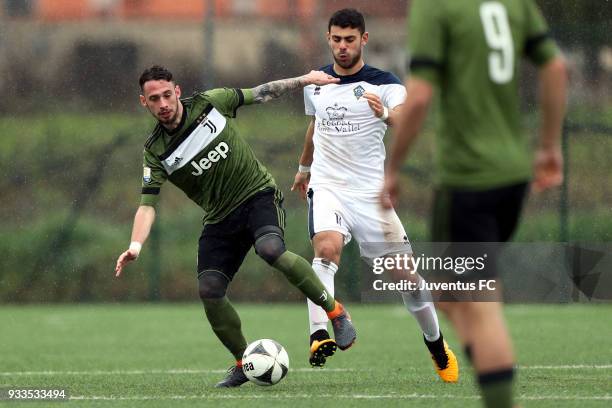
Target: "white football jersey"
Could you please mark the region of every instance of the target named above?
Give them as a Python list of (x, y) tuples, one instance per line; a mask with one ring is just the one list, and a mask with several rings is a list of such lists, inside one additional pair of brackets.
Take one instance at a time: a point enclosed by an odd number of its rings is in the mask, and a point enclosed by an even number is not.
[(366, 65), (359, 72), (348, 76), (339, 76), (333, 70), (333, 64), (320, 69), (333, 76), (342, 79), (339, 83), (322, 86), (310, 85), (304, 88), (305, 114), (315, 117), (314, 128), (314, 156), (311, 168), (310, 186), (327, 186), (367, 194), (379, 194), (384, 181), (384, 170), (385, 150), (383, 139), (388, 125), (375, 116), (366, 99), (362, 97), (363, 93), (368, 92), (378, 95), (384, 105), (390, 110), (403, 103), (406, 97), (406, 90), (397, 77), (390, 73)]

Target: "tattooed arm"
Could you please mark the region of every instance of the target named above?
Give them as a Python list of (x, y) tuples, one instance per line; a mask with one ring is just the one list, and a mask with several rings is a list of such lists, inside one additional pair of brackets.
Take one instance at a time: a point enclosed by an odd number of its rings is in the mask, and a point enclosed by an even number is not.
[(309, 73), (299, 77), (278, 80), (259, 85), (251, 90), (254, 98), (253, 103), (263, 103), (276, 98), (290, 91), (303, 88), (303, 87), (311, 84), (320, 85), (325, 85), (339, 82), (339, 78), (336, 78), (321, 71), (312, 71)]
[(283, 79), (270, 82), (260, 85), (252, 89), (255, 103), (263, 103), (279, 97), (285, 93), (294, 90), (302, 88), (307, 85), (302, 79), (302, 77), (297, 77), (295, 78)]

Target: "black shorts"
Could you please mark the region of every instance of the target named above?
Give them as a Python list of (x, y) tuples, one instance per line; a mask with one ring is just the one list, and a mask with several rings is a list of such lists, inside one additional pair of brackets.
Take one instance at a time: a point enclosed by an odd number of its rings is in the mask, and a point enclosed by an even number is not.
[[(502, 243), (509, 240), (517, 227), (526, 194), (528, 183), (521, 183), (513, 185), (479, 191), (444, 188), (436, 189), (434, 197), (431, 236), (433, 242), (476, 243)], [(478, 273), (465, 273), (461, 279), (469, 280), (496, 277), (498, 273), (496, 261), (502, 246), (493, 244), (482, 245), (458, 244), (450, 246), (448, 254), (456, 258), (461, 257), (478, 257), (483, 255), (483, 250), (488, 256), (485, 269)]]
[(431, 231), (431, 237), (433, 242), (504, 242), (509, 240), (516, 229), (523, 205), (527, 189), (527, 182), (514, 185), (478, 191), (443, 188), (435, 190)]
[(263, 227), (277, 227), (283, 230), (285, 226), (285, 212), (282, 207), (283, 197), (279, 190), (269, 188), (257, 193), (239, 206), (220, 222), (205, 225), (199, 241), (197, 269), (198, 275), (204, 270), (215, 270), (221, 272), (231, 280), (241, 265), (246, 255), (257, 238), (256, 232)]

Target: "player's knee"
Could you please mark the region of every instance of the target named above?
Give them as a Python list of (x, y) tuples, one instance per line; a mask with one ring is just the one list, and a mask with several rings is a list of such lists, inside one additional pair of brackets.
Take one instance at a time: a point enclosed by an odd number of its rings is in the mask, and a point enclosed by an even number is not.
[(214, 270), (207, 270), (200, 273), (198, 278), (199, 284), (199, 295), (202, 300), (218, 299), (224, 297), (226, 293), (229, 282), (229, 279), (221, 272)]
[(451, 321), (464, 320), (474, 322), (487, 321), (496, 315), (496, 312), (499, 310), (495, 303), (489, 302), (456, 302), (449, 308), (453, 309), (447, 314), (450, 317)]
[(316, 257), (326, 259), (332, 262), (337, 263), (336, 259), (340, 258), (339, 257), (341, 248), (337, 248), (337, 246), (332, 242), (324, 240), (318, 243), (315, 249)]
[(273, 265), (276, 261), (286, 250), (285, 244), (282, 235), (282, 230), (278, 229), (279, 230), (273, 230), (267, 231), (260, 235), (256, 239), (254, 246), (257, 254), (270, 265)]

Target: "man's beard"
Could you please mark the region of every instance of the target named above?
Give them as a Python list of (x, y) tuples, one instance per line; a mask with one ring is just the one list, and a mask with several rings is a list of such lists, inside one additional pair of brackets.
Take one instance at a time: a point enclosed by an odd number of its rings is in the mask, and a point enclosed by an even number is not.
[(158, 121), (164, 125), (169, 125), (173, 124), (176, 120), (178, 116), (178, 110), (179, 112), (178, 106), (178, 102), (174, 108), (173, 107), (173, 112), (174, 114), (169, 117), (167, 118), (169, 119), (164, 119), (160, 116), (157, 116)]
[(361, 51), (359, 51), (351, 60), (343, 62), (341, 61), (334, 55), (334, 59), (337, 65), (338, 65), (344, 69), (350, 69), (352, 68), (360, 61), (361, 57)]
[(174, 110), (174, 114), (167, 119), (163, 119), (159, 117), (158, 116), (158, 121), (163, 124), (165, 125), (169, 125), (173, 124), (176, 120), (178, 115), (178, 110)]

